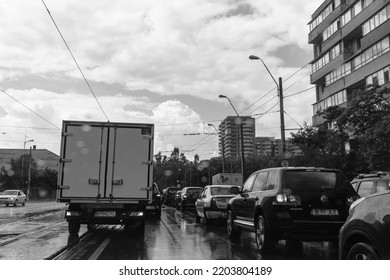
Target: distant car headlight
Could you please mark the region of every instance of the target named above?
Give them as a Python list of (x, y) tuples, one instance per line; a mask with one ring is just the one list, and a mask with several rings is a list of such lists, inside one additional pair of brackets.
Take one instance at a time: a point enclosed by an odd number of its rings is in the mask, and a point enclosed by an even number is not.
[(13, 200), (16, 198), (12, 197), (9, 199)]

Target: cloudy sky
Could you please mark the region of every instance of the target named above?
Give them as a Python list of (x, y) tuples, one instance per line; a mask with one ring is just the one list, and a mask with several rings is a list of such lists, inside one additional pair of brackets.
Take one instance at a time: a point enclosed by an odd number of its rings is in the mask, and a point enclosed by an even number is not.
[[(312, 46), (307, 43), (310, 16), (323, 1), (293, 0), (163, 0), (66, 0), (0, 0), (0, 148), (23, 148), (25, 141), (34, 139), (34, 143), (26, 143), (26, 149), (32, 144), (59, 154), (61, 120), (74, 120), (154, 123), (156, 135), (154, 151), (167, 153), (176, 147), (185, 152), (191, 161), (197, 152), (202, 160), (217, 155), (217, 137), (208, 134), (215, 132), (209, 123), (217, 127), (226, 116), (236, 114), (227, 100), (218, 98), (219, 93), (228, 96), (240, 115), (253, 115), (256, 119), (256, 136), (272, 136), (280, 139), (279, 108), (275, 83), (259, 60), (248, 60), (249, 54), (262, 57), (275, 79), (283, 78), (286, 129), (297, 128), (305, 122), (310, 124), (315, 93), (309, 81), (310, 65), (304, 67), (313, 57)], [(88, 87), (45, 7), (44, 2), (92, 89)]]

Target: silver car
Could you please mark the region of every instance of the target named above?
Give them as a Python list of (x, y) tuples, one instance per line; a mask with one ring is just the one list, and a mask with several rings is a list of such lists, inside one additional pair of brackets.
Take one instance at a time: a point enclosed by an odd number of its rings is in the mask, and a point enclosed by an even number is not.
[(22, 204), (22, 206), (25, 206), (26, 202), (26, 196), (23, 191), (19, 190), (6, 190), (0, 194), (0, 204), (4, 204), (7, 206), (11, 204), (14, 206), (17, 206), (18, 204)]
[(205, 223), (209, 219), (217, 219), (219, 218), (226, 219), (226, 213), (228, 201), (235, 196), (239, 189), (239, 187), (235, 185), (208, 185), (203, 189), (195, 203), (196, 211), (196, 219), (198, 223), (202, 217)]

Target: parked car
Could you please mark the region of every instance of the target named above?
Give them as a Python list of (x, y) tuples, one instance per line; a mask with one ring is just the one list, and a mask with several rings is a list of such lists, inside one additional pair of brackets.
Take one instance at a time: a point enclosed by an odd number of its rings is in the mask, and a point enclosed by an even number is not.
[(361, 198), (362, 197), (379, 192), (383, 192), (389, 190), (390, 188), (390, 173), (378, 172), (377, 173), (371, 174), (361, 174), (354, 178), (351, 182), (352, 185)]
[(148, 208), (148, 212), (152, 212), (158, 217), (160, 217), (161, 216), (162, 200), (160, 191), (156, 183), (153, 183), (153, 188), (152, 201), (151, 205), (148, 205), (147, 210)]
[(354, 202), (350, 207), (349, 216), (347, 220), (340, 230), (339, 241), (339, 259), (371, 260), (372, 259), (390, 259), (390, 244), (389, 240), (390, 232), (390, 191), (370, 195), (362, 198)]
[(181, 188), (175, 187), (169, 187), (163, 190), (163, 202), (165, 205), (169, 205), (173, 206), (174, 205), (175, 197), (175, 193)]
[(176, 198), (176, 204), (183, 212), (187, 207), (191, 207), (194, 208), (195, 206), (195, 202), (198, 197), (200, 192), (202, 192), (203, 188), (199, 187), (186, 187), (181, 190), (179, 197), (178, 195)]
[(16, 207), (18, 204), (22, 204), (22, 206), (25, 206), (26, 202), (26, 196), (23, 191), (19, 190), (5, 190), (0, 196), (0, 204), (4, 204), (7, 206), (11, 204)]
[(226, 214), (228, 201), (236, 195), (239, 191), (239, 187), (235, 185), (207, 185), (199, 195), (195, 203), (196, 213), (196, 220), (198, 223), (202, 217), (205, 223), (209, 219), (226, 219)]
[(289, 244), (293, 245), (292, 248), (301, 248), (301, 241), (331, 241), (337, 244), (338, 232), (348, 216), (349, 205), (359, 197), (350, 183), (340, 170), (309, 167), (280, 167), (256, 171), (246, 180), (240, 193), (230, 200), (227, 207), (227, 228), (228, 236), (232, 239), (240, 237), (242, 230), (255, 232), (256, 242), (258, 248), (261, 252), (272, 249), (278, 240), (287, 240)]

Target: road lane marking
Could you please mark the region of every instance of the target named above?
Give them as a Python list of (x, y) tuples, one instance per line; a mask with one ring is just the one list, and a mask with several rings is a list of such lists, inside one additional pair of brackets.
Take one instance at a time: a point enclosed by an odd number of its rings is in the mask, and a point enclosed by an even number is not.
[(110, 236), (108, 236), (100, 245), (95, 251), (88, 259), (89, 260), (97, 260), (98, 258), (109, 243), (111, 241), (112, 237)]

